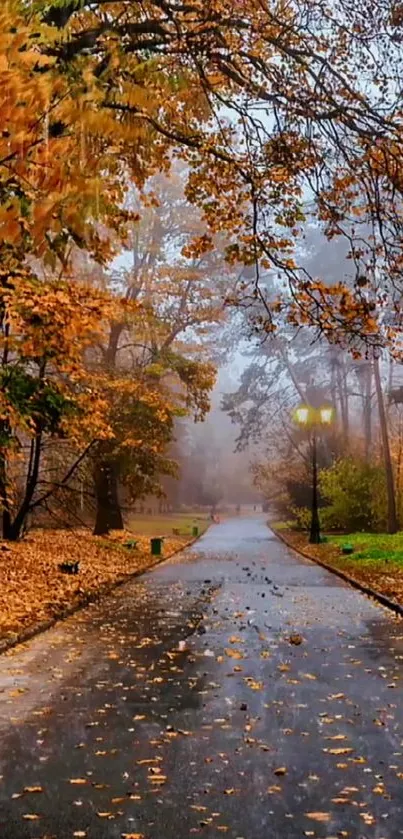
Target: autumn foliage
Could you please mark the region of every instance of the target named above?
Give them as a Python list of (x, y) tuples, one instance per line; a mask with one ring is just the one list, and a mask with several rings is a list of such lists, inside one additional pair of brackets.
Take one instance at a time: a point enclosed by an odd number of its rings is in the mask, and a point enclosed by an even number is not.
[[(0, 10), (0, 257), (2, 382), (0, 486), (5, 532), (11, 539), (19, 536), (29, 513), (52, 493), (66, 487), (75, 470), (90, 456), (99, 508), (110, 507), (116, 481), (125, 480), (133, 496), (157, 487), (159, 472), (172, 469), (166, 454), (177, 416), (186, 411), (203, 417), (214, 376), (201, 334), (206, 322), (219, 323), (221, 301), (247, 308), (258, 333), (275, 335), (279, 325), (309, 326), (332, 343), (347, 345), (355, 356), (379, 353), (384, 346), (400, 357), (402, 137), (397, 63), (400, 21), (393, 3), (384, 5), (380, 23), (365, 4), (353, 11), (344, 0), (337, 0), (331, 11), (297, 0), (293, 4), (193, 0), (185, 5), (157, 0), (140, 3), (77, 0), (8, 0)], [(157, 174), (167, 176), (180, 159), (185, 172), (186, 211), (171, 207), (182, 236), (173, 235), (164, 252), (151, 241), (140, 249), (141, 225), (160, 204), (148, 185)], [(351, 271), (334, 282), (310, 272), (305, 263), (304, 230), (307, 223), (348, 242)], [(66, 469), (37, 489), (46, 447), (53, 438), (69, 441)], [(139, 256), (128, 281), (115, 283), (111, 271), (112, 258), (130, 245)], [(201, 277), (217, 279), (217, 253), (237, 278), (230, 288), (215, 282), (216, 302)], [(191, 204), (197, 207), (196, 223), (187, 225), (185, 217)], [(164, 228), (163, 213), (156, 212), (151, 224)], [(101, 528), (111, 526), (104, 508)], [(122, 347), (136, 344), (134, 355)]]

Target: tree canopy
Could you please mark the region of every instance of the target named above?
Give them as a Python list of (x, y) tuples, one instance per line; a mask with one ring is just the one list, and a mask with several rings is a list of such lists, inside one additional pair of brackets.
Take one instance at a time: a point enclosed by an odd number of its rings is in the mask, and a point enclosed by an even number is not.
[[(142, 439), (125, 433), (131, 417), (143, 416), (161, 442), (162, 459), (168, 437), (157, 422), (172, 424), (180, 400), (183, 408), (204, 415), (213, 378), (208, 362), (191, 348), (192, 329), (201, 344), (204, 321), (216, 322), (225, 283), (217, 284), (216, 270), (223, 254), (235, 281), (224, 293), (226, 303), (248, 308), (257, 333), (270, 336), (283, 328), (308, 326), (331, 342), (346, 345), (356, 355), (379, 353), (383, 347), (400, 356), (402, 268), (402, 122), (400, 64), (401, 13), (399, 5), (390, 0), (380, 6), (371, 0), (351, 6), (344, 1), (231, 0), (9, 0), (0, 10), (0, 237), (2, 393), (1, 437), (4, 444), (0, 471), (2, 504), (11, 512), (10, 454), (27, 445), (31, 453), (24, 468), (23, 510), (28, 506), (44, 435), (68, 435), (79, 453), (93, 442)], [(131, 281), (126, 288), (93, 276), (77, 277), (77, 251), (87, 263), (109, 269), (113, 257), (133, 241), (133, 229), (145, 224), (160, 200), (148, 186), (157, 174), (167, 175), (179, 160), (183, 164), (187, 204), (173, 206), (172, 231), (178, 224), (186, 236), (173, 234), (164, 254), (147, 253), (141, 288)], [(328, 238), (343, 237), (351, 270), (348, 277), (313, 273), (305, 237), (308, 225)], [(116, 335), (143, 336), (146, 325), (148, 359), (115, 365)], [(200, 270), (220, 288), (216, 301), (200, 278)], [(184, 218), (191, 204), (197, 206), (196, 222), (186, 226)], [(83, 407), (88, 394), (93, 394), (93, 412)]]
[[(105, 132), (113, 124), (116, 148), (126, 156), (139, 186), (153, 170), (168, 166), (172, 155), (183, 155), (190, 168), (188, 196), (201, 206), (212, 231), (226, 232), (230, 258), (255, 266), (252, 291), (266, 302), (265, 330), (274, 330), (277, 311), (285, 309), (291, 322), (312, 324), (332, 340), (349, 340), (357, 353), (362, 338), (368, 344), (399, 343), (396, 327), (400, 319), (401, 159), (402, 152), (399, 49), (401, 18), (396, 2), (348, 4), (343, 0), (332, 3), (297, 0), (291, 3), (245, 0), (236, 4), (223, 0), (180, 2), (173, 0), (150, 0), (146, 2), (46, 2), (38, 0), (35, 7), (52, 31), (52, 41), (45, 50), (65, 77), (73, 78), (96, 104), (92, 120)], [(304, 220), (315, 217), (330, 236), (345, 235), (355, 269), (353, 283), (347, 287), (341, 279), (329, 288), (324, 277), (312, 277), (294, 251), (301, 236)], [(258, 277), (261, 263), (286, 281), (286, 292), (279, 287), (276, 300), (268, 299)], [(386, 304), (393, 310), (387, 321), (383, 316)]]

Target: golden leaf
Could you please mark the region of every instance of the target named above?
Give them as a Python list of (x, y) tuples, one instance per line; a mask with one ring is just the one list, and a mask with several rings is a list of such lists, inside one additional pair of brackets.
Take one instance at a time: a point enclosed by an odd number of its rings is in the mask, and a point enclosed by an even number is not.
[(305, 813), (305, 816), (310, 819), (320, 822), (324, 823), (330, 821), (331, 815), (329, 812), (315, 811), (311, 812), (309, 812)]

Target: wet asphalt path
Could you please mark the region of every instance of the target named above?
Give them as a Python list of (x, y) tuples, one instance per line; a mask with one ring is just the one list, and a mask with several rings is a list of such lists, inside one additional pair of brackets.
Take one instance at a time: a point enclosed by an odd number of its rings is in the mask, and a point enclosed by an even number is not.
[(194, 549), (167, 563), (25, 645), (0, 658), (0, 839), (65, 839), (69, 837), (171, 839), (226, 836), (230, 839), (335, 839), (395, 839), (403, 834), (403, 627), (400, 621), (329, 573), (289, 552), (267, 529), (263, 518), (232, 520), (211, 528)]

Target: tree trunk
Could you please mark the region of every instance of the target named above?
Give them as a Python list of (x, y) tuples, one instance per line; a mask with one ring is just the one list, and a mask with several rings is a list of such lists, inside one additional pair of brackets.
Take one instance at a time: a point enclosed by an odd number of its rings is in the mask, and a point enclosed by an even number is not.
[(365, 373), (364, 385), (363, 406), (364, 433), (365, 447), (365, 459), (368, 463), (369, 461), (371, 453), (372, 439), (372, 368), (370, 363), (368, 363)]
[(109, 508), (108, 497), (108, 492), (109, 486), (107, 473), (105, 467), (105, 461), (100, 460), (95, 464), (94, 477), (96, 501), (96, 517), (94, 529), (94, 535), (104, 535), (109, 533), (109, 523), (108, 512)]
[(337, 387), (339, 394), (340, 410), (341, 416), (344, 444), (347, 449), (349, 438), (349, 408), (348, 395), (345, 370), (343, 365), (343, 370), (338, 365), (336, 374), (337, 380)]
[[(0, 455), (0, 506), (2, 510), (2, 535), (5, 540), (9, 538), (7, 534), (10, 532), (11, 522), (11, 514), (7, 489), (7, 460), (5, 452), (7, 451), (5, 442), (4, 448)], [(3, 421), (0, 426), (1, 435), (6, 441), (10, 433), (9, 425), (7, 421)]]
[[(124, 526), (119, 499), (118, 487), (119, 469), (119, 463), (110, 453), (110, 448), (107, 442), (100, 442), (98, 449), (94, 472), (96, 503), (96, 519), (94, 529), (94, 535), (105, 535), (111, 530), (123, 530)], [(111, 325), (105, 356), (106, 367), (110, 370), (116, 369), (116, 357), (120, 336), (124, 327), (124, 323), (118, 322)]]
[(315, 427), (313, 430), (311, 447), (312, 457), (312, 495), (311, 518), (309, 542), (312, 544), (320, 544), (320, 526), (318, 506), (318, 475), (317, 452), (317, 437)]
[(118, 485), (119, 466), (117, 461), (113, 460), (110, 464), (109, 475), (109, 494), (108, 498), (109, 504), (109, 525), (112, 530), (124, 530), (124, 523), (119, 500)]
[(388, 533), (392, 534), (398, 532), (394, 478), (390, 449), (385, 407), (379, 368), (379, 358), (374, 358), (373, 364), (375, 384), (378, 406), (381, 433), (383, 454), (387, 489), (388, 511)]
[(396, 499), (397, 515), (398, 521), (400, 520), (401, 502), (401, 484), (402, 462), (403, 447), (402, 446), (402, 418), (403, 417), (399, 416), (398, 431), (398, 445), (396, 465)]
[(124, 526), (118, 496), (118, 476), (117, 463), (112, 459), (100, 457), (96, 462), (94, 472), (94, 476), (96, 500), (96, 519), (94, 529), (94, 535), (103, 535), (108, 534), (111, 529), (123, 530)]
[(37, 486), (42, 452), (42, 433), (40, 430), (31, 441), (31, 450), (24, 497), (18, 510), (12, 519), (10, 511), (6, 508), (3, 512), (3, 538), (10, 541), (16, 541), (20, 539), (26, 526), (27, 517), (31, 510), (31, 506), (34, 494)]
[(8, 541), (18, 541), (23, 534), (26, 521), (26, 514), (18, 515), (13, 521), (6, 510), (3, 514), (3, 538)]

